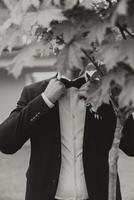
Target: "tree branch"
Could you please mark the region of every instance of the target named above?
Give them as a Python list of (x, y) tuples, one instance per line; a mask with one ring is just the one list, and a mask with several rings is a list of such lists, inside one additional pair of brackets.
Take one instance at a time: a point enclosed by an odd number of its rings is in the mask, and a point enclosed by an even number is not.
[(133, 38), (134, 38), (134, 34), (127, 29), (127, 27), (122, 26), (119, 24), (115, 25), (118, 27), (122, 35), (123, 39), (127, 39), (125, 33), (123, 32), (125, 32)]
[(134, 38), (134, 34), (133, 34), (126, 28), (124, 28), (124, 32), (128, 33), (128, 35), (129, 35), (133, 38)]
[(87, 56), (92, 63), (100, 73), (103, 77), (104, 76), (103, 72), (101, 70), (98, 64), (93, 57), (89, 56), (87, 52), (83, 49), (81, 49), (83, 53)]
[(123, 39), (126, 39), (126, 36), (124, 32), (124, 28), (119, 24), (117, 24), (118, 29), (119, 27), (120, 32), (122, 35)]

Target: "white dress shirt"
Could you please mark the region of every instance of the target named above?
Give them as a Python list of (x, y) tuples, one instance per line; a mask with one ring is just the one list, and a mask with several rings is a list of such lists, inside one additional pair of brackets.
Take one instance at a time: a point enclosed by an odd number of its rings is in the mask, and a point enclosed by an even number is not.
[[(79, 200), (88, 199), (88, 195), (84, 172), (82, 155), (83, 157), (83, 142), (84, 130), (85, 120), (86, 110), (85, 101), (81, 99), (78, 98), (78, 94), (77, 93), (78, 89), (73, 87), (68, 89), (67, 88), (67, 92), (59, 101), (60, 124), (61, 136), (61, 168), (59, 178), (58, 185), (55, 197), (56, 199), (65, 200)], [(54, 105), (50, 102), (48, 103), (49, 100), (46, 101), (46, 96), (44, 99), (44, 94), (42, 94), (43, 100), (47, 103), (50, 108)]]

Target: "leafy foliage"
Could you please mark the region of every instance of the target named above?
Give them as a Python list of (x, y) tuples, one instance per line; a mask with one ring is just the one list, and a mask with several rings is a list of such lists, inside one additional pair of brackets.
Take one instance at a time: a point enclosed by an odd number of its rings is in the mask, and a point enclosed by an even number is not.
[[(49, 43), (45, 43), (41, 41), (42, 42), (38, 42), (32, 43), (24, 47), (23, 48), (17, 56), (12, 60), (11, 64), (7, 68), (9, 72), (9, 73), (14, 74), (15, 77), (17, 77), (21, 74), (23, 67), (34, 67), (35, 63), (35, 56), (37, 56), (37, 54), (41, 54), (42, 52), (43, 51), (43, 54), (48, 53), (48, 49), (50, 48), (50, 44)], [(43, 50), (44, 49), (44, 52)]]
[(55, 64), (59, 72), (60, 70), (61, 74), (63, 74), (70, 68), (75, 67), (81, 69), (79, 70), (83, 70), (83, 62), (82, 58), (85, 56), (81, 49), (86, 47), (89, 48), (88, 44), (87, 46), (87, 41), (83, 39), (84, 40), (81, 39), (77, 40), (76, 40), (72, 42), (65, 46), (61, 52), (58, 56), (56, 64)]
[[(25, 67), (34, 65), (34, 56), (46, 55), (52, 52), (57, 55), (57, 59), (55, 66), (60, 73), (65, 73), (70, 68), (78, 68), (82, 70), (86, 69), (83, 61), (94, 64), (98, 73), (93, 77), (92, 86), (93, 86), (88, 95), (88, 101), (92, 99), (96, 108), (103, 102), (108, 102), (111, 97), (108, 92), (113, 88), (120, 86), (121, 92), (116, 96), (115, 105), (118, 101), (118, 106), (121, 107), (133, 105), (134, 100), (133, 95), (124, 95), (129, 93), (133, 86), (134, 54), (134, 12), (133, 14), (134, 4), (133, 0), (122, 0), (118, 1), (114, 0), (63, 0), (31, 0), (27, 1), (23, 0), (3, 0), (1, 5), (2, 12), (6, 8), (8, 15), (2, 17), (0, 23), (0, 50), (1, 54), (6, 48), (10, 51), (18, 44), (22, 45), (22, 49), (14, 59), (8, 69), (12, 73), (16, 76), (19, 76), (24, 66)], [(95, 80), (97, 75), (101, 79), (98, 84)], [(102, 63), (104, 71), (101, 69)]]
[(12, 26), (8, 28), (5, 32), (5, 33), (1, 39), (0, 48), (0, 54), (5, 48), (6, 47), (10, 52), (14, 46), (18, 44), (21, 40), (22, 34), (19, 28), (17, 27), (19, 26)]
[(130, 65), (134, 70), (134, 64), (134, 40), (132, 39), (129, 39), (125, 40), (121, 40), (114, 43), (110, 43), (106, 45), (104, 45), (104, 49), (102, 46), (101, 55), (104, 59), (104, 62), (107, 67), (108, 70), (110, 70), (119, 62), (123, 62)]
[[(115, 105), (116, 107), (120, 107), (119, 100), (118, 102), (118, 97), (120, 97), (121, 93), (122, 92), (127, 80), (129, 73), (127, 70), (120, 66), (119, 68), (115, 68), (111, 71), (109, 72), (107, 76), (101, 77), (103, 78), (97, 81), (97, 83), (94, 79), (91, 83), (91, 86), (90, 86), (88, 94), (88, 98), (87, 101), (91, 103), (95, 111), (96, 110), (97, 110), (99, 106), (103, 103), (109, 103), (109, 102), (111, 99), (114, 100)], [(123, 106), (124, 106), (125, 105), (125, 101)]]

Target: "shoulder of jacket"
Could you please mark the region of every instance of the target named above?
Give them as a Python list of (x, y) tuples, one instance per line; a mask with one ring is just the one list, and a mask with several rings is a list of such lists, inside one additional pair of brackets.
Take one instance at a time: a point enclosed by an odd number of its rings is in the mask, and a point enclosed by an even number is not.
[(28, 90), (32, 90), (33, 88), (33, 90), (38, 89), (41, 85), (46, 84), (47, 84), (46, 80), (44, 80), (42, 81), (36, 82), (25, 86), (24, 88)]
[(30, 100), (41, 94), (43, 91), (44, 93), (44, 91), (47, 86), (49, 82), (53, 77), (52, 78), (43, 80), (43, 81), (36, 82), (26, 86), (23, 88), (23, 95), (24, 93), (26, 97), (27, 95), (28, 100)]
[(27, 85), (24, 87), (25, 89), (32, 90), (39, 89), (40, 87), (44, 87), (45, 88), (51, 79), (56, 78), (54, 77), (56, 76), (52, 77), (51, 78), (40, 81)]

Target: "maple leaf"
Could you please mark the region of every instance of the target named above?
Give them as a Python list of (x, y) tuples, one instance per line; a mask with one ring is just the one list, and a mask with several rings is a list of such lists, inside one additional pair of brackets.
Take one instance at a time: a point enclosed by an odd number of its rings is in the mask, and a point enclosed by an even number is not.
[(87, 22), (95, 16), (96, 16), (96, 12), (92, 10), (88, 10), (85, 8), (81, 6), (76, 7), (72, 8), (74, 9), (64, 10), (64, 14), (70, 21), (74, 23), (87, 24)]
[[(74, 21), (75, 27), (77, 24), (77, 30), (78, 34), (81, 33), (86, 33), (88, 39), (90, 44), (94, 42), (98, 42), (99, 44), (103, 41), (106, 31), (111, 25), (110, 20), (105, 19), (107, 20), (101, 18), (94, 10), (86, 10), (85, 8), (81, 8), (81, 7), (74, 13), (74, 17), (70, 18)], [(65, 15), (66, 17), (66, 14)]]
[(123, 21), (125, 18), (126, 15), (127, 17), (127, 12), (128, 8), (127, 1), (129, 0), (121, 0), (118, 4), (116, 9), (114, 10), (112, 18), (111, 17), (112, 24), (116, 24), (118, 21), (119, 24), (123, 24), (125, 22)]
[(5, 32), (0, 38), (0, 55), (5, 48), (7, 48), (10, 52), (12, 49), (12, 48), (20, 43), (21, 40), (22, 42), (22, 33), (18, 26), (14, 26), (16, 25), (9, 27)]
[[(6, 23), (8, 24), (10, 23), (9, 27), (12, 23), (13, 24), (20, 25), (22, 21), (24, 16), (29, 8), (32, 4), (32, 2), (31, 2), (32, 0), (30, 1), (20, 0), (22, 1), (17, 1), (17, 2), (10, 10), (10, 17)], [(10, 0), (5, 0), (5, 1), (9, 2), (8, 1), (10, 2)]]
[(132, 0), (123, 0), (119, 2), (117, 7), (116, 10), (115, 9), (111, 20), (113, 25), (114, 23), (115, 25), (118, 24), (123, 27), (128, 27), (134, 31), (134, 11), (133, 13), (134, 7), (134, 1)]
[(58, 56), (57, 60), (55, 64), (56, 67), (58, 71), (62, 74), (64, 74), (69, 68), (73, 69), (71, 68), (77, 68), (81, 70), (84, 70), (84, 67), (82, 58), (86, 56), (85, 55), (82, 50), (83, 49), (89, 49), (89, 45), (86, 40), (78, 39), (80, 40), (75, 40), (72, 42), (66, 45), (65, 46), (62, 50)]
[[(134, 9), (134, 1), (132, 0), (128, 0), (128, 2), (127, 7), (128, 7), (127, 11), (127, 15), (125, 17), (124, 22), (121, 23), (123, 24), (130, 28), (131, 32), (134, 32), (134, 11), (133, 13)], [(119, 22), (121, 21), (119, 20), (118, 20)]]
[(24, 17), (25, 16), (27, 12), (30, 7), (31, 6), (33, 5), (34, 7), (39, 8), (40, 2), (39, 0), (28, 0), (30, 1), (21, 0), (20, 2), (19, 0), (11, 10), (10, 15), (10, 17), (8, 21), (9, 21), (8, 24), (10, 21), (10, 25), (12, 24), (21, 25), (22, 22)]
[(78, 32), (79, 30), (79, 26), (78, 28), (77, 24), (74, 24), (69, 21), (63, 21), (63, 22), (58, 24), (55, 26), (52, 25), (52, 28), (54, 36), (55, 37), (63, 36), (64, 43), (69, 43), (74, 37)]
[(119, 100), (118, 98), (119, 103), (119, 107), (121, 108), (128, 107), (132, 107), (130, 108), (134, 107), (134, 73), (129, 74), (127, 77), (126, 75), (126, 80), (123, 90), (122, 90), (120, 95), (119, 96)]
[(122, 15), (126, 15), (127, 13), (128, 5), (127, 4), (128, 0), (121, 0), (118, 5), (116, 10), (116, 14)]
[(110, 22), (108, 21), (103, 21), (98, 18), (95, 19), (96, 23), (94, 23), (94, 18), (93, 20), (89, 27), (90, 27), (89, 30), (89, 32), (87, 36), (88, 39), (90, 44), (94, 42), (98, 42), (99, 44), (104, 40), (106, 31), (110, 26)]
[(127, 119), (134, 111), (134, 73), (130, 72), (132, 73), (130, 73), (125, 77), (126, 79), (124, 86), (122, 89), (120, 94), (119, 95), (117, 100), (118, 104), (118, 113), (117, 111), (118, 116), (120, 119), (122, 124), (124, 124), (124, 123)]
[(36, 12), (28, 12), (23, 18), (22, 25), (22, 29), (26, 31), (24, 32), (30, 31), (32, 27), (36, 25), (36, 26), (39, 25), (43, 27), (43, 28), (47, 28), (50, 27), (51, 22), (54, 21), (61, 21), (66, 20), (66, 19), (63, 14), (62, 15), (61, 9), (59, 9), (54, 7), (50, 7), (48, 8), (43, 10), (39, 10)]
[(17, 25), (20, 25), (26, 12), (27, 11), (23, 9), (25, 8), (23, 8), (21, 3), (19, 1), (11, 12), (10, 16), (11, 14), (11, 16), (9, 20), (12, 22), (10, 23), (13, 23)]
[(12, 75), (17, 78), (21, 73), (23, 68), (28, 67), (34, 67), (35, 63), (35, 55), (36, 57), (39, 53), (39, 52), (43, 51), (45, 55), (45, 50), (47, 55), (49, 50), (49, 45), (50, 45), (49, 43), (39, 42), (34, 42), (30, 44), (24, 47), (20, 51), (17, 55), (18, 56), (15, 56), (10, 65), (7, 67), (6, 68), (10, 74), (14, 74)]
[[(25, 13), (24, 11), (28, 8), (28, 4), (26, 4), (23, 8), (22, 5), (23, 4), (17, 3), (11, 14), (11, 17), (8, 19), (6, 21), (0, 28), (1, 35), (3, 35), (4, 40), (1, 40), (1, 52), (7, 45), (8, 47), (9, 40), (11, 41), (9, 47), (10, 51), (12, 48), (12, 46), (15, 42), (15, 38), (19, 36), (16, 35), (20, 32), (17, 29), (13, 30), (13, 24), (15, 24), (20, 27), (21, 32), (29, 37), (31, 37), (31, 41), (32, 40), (34, 36), (30, 33), (32, 33), (32, 28), (35, 26), (37, 26), (37, 24), (48, 28), (50, 25), (51, 21), (56, 20), (64, 20), (66, 19), (63, 15), (60, 9), (52, 7), (50, 7), (45, 10), (39, 10), (36, 12), (31, 12)], [(14, 37), (13, 35), (14, 32)], [(21, 3), (23, 3), (22, 1)], [(11, 36), (10, 34), (11, 32)]]
[(112, 44), (112, 43), (104, 45), (102, 48), (101, 55), (106, 66), (107, 70), (111, 70), (117, 63), (122, 62), (123, 62), (130, 65), (133, 70), (134, 68), (134, 40), (132, 39), (128, 39), (126, 40), (122, 40)]
[(89, 44), (93, 42), (97, 42), (101, 43), (104, 38), (106, 30), (110, 27), (110, 22), (105, 20), (105, 21), (100, 19), (100, 18), (94, 11), (86, 10), (85, 9), (80, 7), (79, 9), (75, 9), (74, 7), (73, 11), (68, 11), (64, 12), (64, 14), (68, 19), (68, 21), (63, 21), (65, 22), (57, 24), (51, 27), (54, 33), (54, 35), (59, 36), (63, 36), (63, 39), (65, 43), (69, 43), (74, 37), (79, 37), (83, 35), (87, 35), (88, 41), (89, 39)]
[[(96, 81), (91, 82), (91, 84), (88, 91), (87, 102), (88, 103), (89, 103), (94, 107), (92, 108), (96, 111), (102, 103), (109, 103), (109, 102), (111, 98), (111, 91), (117, 87), (117, 86), (121, 88), (122, 89), (124, 87), (126, 79), (126, 77), (128, 73), (127, 71), (121, 68), (120, 69), (118, 68), (115, 69), (111, 71), (99, 81), (94, 80)], [(114, 95), (115, 97), (115, 94)]]
[(34, 27), (36, 25), (37, 19), (37, 13), (35, 12), (29, 12), (25, 14), (21, 23), (21, 27), (24, 32), (26, 33), (31, 32), (33, 26)]
[(37, 13), (37, 24), (38, 24), (44, 27), (49, 27), (50, 23), (53, 21), (62, 21), (66, 20), (66, 18), (63, 14), (61, 9), (53, 7), (49, 7), (51, 8), (47, 8), (46, 10), (42, 10)]

